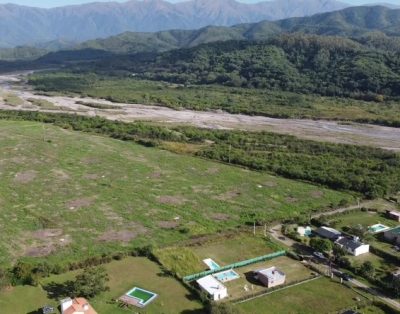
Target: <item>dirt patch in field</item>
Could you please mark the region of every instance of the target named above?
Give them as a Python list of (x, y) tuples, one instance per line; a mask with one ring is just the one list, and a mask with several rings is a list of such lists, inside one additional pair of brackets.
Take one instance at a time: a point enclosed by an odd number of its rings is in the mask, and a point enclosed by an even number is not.
[(87, 197), (83, 197), (85, 198), (80, 198), (67, 202), (66, 205), (69, 209), (73, 210), (81, 208), (88, 207), (93, 203), (93, 198)]
[(277, 183), (272, 181), (267, 181), (263, 183), (263, 186), (268, 187), (276, 187), (277, 185)]
[(121, 242), (125, 243), (129, 242), (137, 237), (137, 236), (142, 235), (148, 232), (148, 229), (140, 224), (135, 222), (129, 222), (131, 223), (127, 224), (125, 229), (117, 230), (109, 230), (101, 234), (98, 238), (99, 241), (104, 242)]
[(85, 164), (86, 165), (90, 165), (99, 163), (99, 160), (95, 157), (86, 157), (82, 159), (81, 158), (81, 163)]
[(43, 240), (47, 240), (49, 238), (57, 237), (62, 235), (63, 234), (63, 230), (61, 229), (42, 229), (40, 230), (39, 230), (32, 232), (32, 236), (37, 239)]
[(294, 197), (286, 197), (285, 200), (287, 203), (294, 203), (298, 201), (298, 199)]
[(82, 177), (85, 179), (90, 180), (95, 180), (99, 178), (99, 175), (97, 174), (86, 174)]
[(204, 172), (207, 174), (217, 174), (220, 170), (220, 169), (216, 167), (212, 167), (208, 169)]
[(159, 203), (170, 205), (182, 205), (188, 201), (188, 200), (181, 196), (159, 196), (157, 199)]
[(29, 171), (20, 172), (15, 175), (14, 181), (17, 183), (25, 184), (29, 183), (35, 179), (37, 175), (37, 171), (33, 170), (27, 170)]
[(237, 190), (231, 190), (233, 191), (228, 191), (213, 198), (215, 199), (225, 201), (231, 200), (241, 195), (241, 192)]
[(177, 221), (159, 221), (157, 224), (160, 228), (165, 229), (174, 229), (176, 228), (181, 224)]
[(149, 175), (149, 178), (153, 179), (157, 179), (161, 178), (162, 174), (160, 171), (156, 171), (152, 173)]
[(31, 247), (26, 250), (24, 255), (26, 256), (33, 257), (42, 257), (50, 255), (50, 254), (56, 250), (55, 246), (51, 244), (48, 244), (40, 246), (32, 247)]
[(64, 180), (68, 180), (70, 177), (66, 172), (61, 169), (52, 169), (53, 174), (59, 179)]
[(216, 221), (226, 221), (230, 219), (232, 217), (228, 214), (222, 213), (213, 213), (209, 215), (210, 218)]
[(313, 191), (310, 193), (311, 197), (316, 198), (320, 198), (325, 194), (321, 191), (316, 190), (314, 191)]

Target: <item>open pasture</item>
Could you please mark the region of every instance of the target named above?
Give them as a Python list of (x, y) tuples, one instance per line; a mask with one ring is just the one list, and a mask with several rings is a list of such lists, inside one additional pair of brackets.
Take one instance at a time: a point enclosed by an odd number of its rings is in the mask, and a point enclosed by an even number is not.
[(19, 258), (45, 259), (49, 262), (67, 263), (72, 260), (80, 260), (87, 257), (150, 244), (160, 245), (173, 243), (192, 237), (236, 228), (252, 221), (254, 215), (270, 221), (304, 213), (337, 204), (343, 199), (351, 200), (350, 194), (338, 192), (312, 185), (192, 157), (179, 155), (153, 148), (148, 148), (132, 143), (63, 129), (49, 125), (27, 122), (0, 121), (0, 209), (2, 213), (0, 220), (2, 235), (0, 242), (0, 265), (7, 265)]

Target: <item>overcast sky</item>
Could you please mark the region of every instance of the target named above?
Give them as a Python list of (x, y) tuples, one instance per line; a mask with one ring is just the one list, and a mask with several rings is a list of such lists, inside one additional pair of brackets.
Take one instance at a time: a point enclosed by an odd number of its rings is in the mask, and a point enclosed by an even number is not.
[[(26, 5), (38, 7), (54, 7), (67, 5), (87, 3), (92, 2), (96, 2), (97, 1), (92, 0), (0, 0), (0, 3), (13, 3), (22, 5)], [(356, 5), (368, 3), (387, 3), (400, 4), (400, 0), (342, 0), (342, 2), (354, 4)], [(252, 2), (259, 2), (259, 0), (240, 0), (238, 1), (251, 3)], [(96, 0), (99, 2), (110, 2), (110, 0)], [(172, 2), (176, 2), (180, 0), (168, 0)], [(126, 0), (121, 0), (118, 2), (126, 2)]]

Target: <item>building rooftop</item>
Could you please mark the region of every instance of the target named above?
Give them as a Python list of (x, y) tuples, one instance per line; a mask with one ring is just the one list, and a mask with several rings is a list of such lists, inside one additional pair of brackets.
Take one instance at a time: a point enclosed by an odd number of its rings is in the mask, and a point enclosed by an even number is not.
[(399, 211), (395, 211), (393, 210), (388, 212), (390, 213), (388, 214), (395, 216), (400, 216), (400, 212)]
[(281, 271), (275, 267), (270, 267), (270, 268), (258, 270), (255, 272), (259, 275), (262, 275), (266, 277), (270, 280), (277, 280), (281, 278), (285, 277), (285, 274)]
[(215, 295), (213, 294), (217, 292), (226, 289), (226, 287), (217, 280), (211, 275), (207, 275), (209, 276), (206, 276), (197, 280), (197, 282), (201, 288), (202, 288), (207, 291), (210, 295)]
[[(81, 297), (73, 299), (72, 300), (72, 305), (66, 309), (64, 310), (63, 314), (72, 314), (76, 313), (93, 314), (97, 314), (97, 312), (93, 309), (89, 303), (85, 298), (79, 298)], [(61, 302), (68, 301), (67, 299)]]
[(324, 226), (315, 230), (316, 233), (324, 237), (330, 238), (333, 237), (337, 237), (341, 235), (341, 232), (335, 229), (328, 227)]
[(361, 246), (366, 245), (358, 240), (346, 237), (342, 237), (336, 241), (336, 243), (352, 250), (354, 250), (360, 247)]

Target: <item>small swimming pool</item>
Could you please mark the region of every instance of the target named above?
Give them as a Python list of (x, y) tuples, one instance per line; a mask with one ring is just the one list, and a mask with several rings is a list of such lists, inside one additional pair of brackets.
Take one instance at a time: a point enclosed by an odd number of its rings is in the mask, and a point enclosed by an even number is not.
[(373, 225), (369, 227), (368, 228), (368, 229), (370, 232), (375, 233), (381, 232), (389, 229), (389, 227), (382, 224), (376, 224), (374, 225)]
[(208, 259), (204, 259), (203, 262), (207, 265), (210, 270), (215, 270), (220, 268), (220, 267), (216, 262), (209, 258)]
[(136, 287), (135, 287), (125, 294), (127, 295), (127, 296), (135, 299), (139, 301), (139, 305), (144, 306), (145, 306), (152, 301), (157, 297), (157, 294), (150, 291), (146, 290)]
[(221, 282), (225, 282), (233, 280), (240, 278), (240, 277), (235, 271), (231, 269), (231, 270), (224, 271), (219, 273), (217, 273), (213, 275), (214, 277), (215, 278)]

